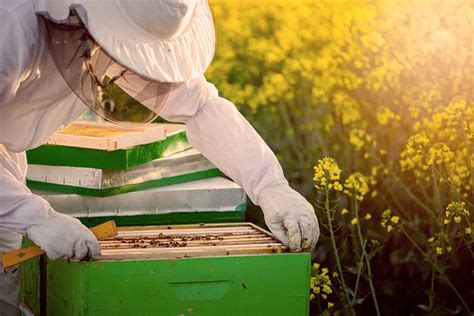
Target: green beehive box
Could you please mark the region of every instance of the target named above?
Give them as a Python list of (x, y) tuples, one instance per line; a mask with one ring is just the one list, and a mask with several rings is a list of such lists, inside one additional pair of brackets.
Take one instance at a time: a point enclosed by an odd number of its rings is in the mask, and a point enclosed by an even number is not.
[(185, 133), (184, 124), (151, 124), (144, 127), (130, 128), (122, 128), (110, 123), (103, 122), (99, 123), (93, 122), (77, 122), (66, 128), (66, 133), (63, 129), (49, 138), (46, 144), (26, 152), (29, 164), (80, 167), (114, 170), (127, 170), (159, 158), (167, 157), (175, 153), (191, 148)]
[[(46, 315), (266, 315), (309, 315), (309, 305), (310, 255), (286, 253), (286, 248), (269, 234), (249, 223), (221, 225), (162, 226), (122, 228), (115, 240), (101, 241), (102, 255), (101, 260), (84, 262), (48, 261), (46, 271)], [(150, 244), (149, 248), (143, 248), (142, 244)]]
[(57, 211), (78, 218), (88, 226), (93, 226), (110, 219), (114, 219), (118, 225), (124, 226), (203, 223), (240, 222), (245, 220), (246, 205), (247, 199), (244, 190), (232, 181), (222, 177), (214, 177), (208, 179), (204, 179), (152, 189), (132, 192), (106, 197), (95, 197), (72, 194), (53, 192), (32, 190), (32, 192), (41, 196)]
[(58, 166), (41, 165), (29, 164), (26, 177), (28, 188), (37, 190), (68, 193), (89, 196), (103, 197), (178, 184), (213, 177), (221, 176), (224, 174), (204, 157), (201, 153), (194, 149), (189, 149), (164, 158), (160, 158), (128, 170), (106, 170), (93, 168)]

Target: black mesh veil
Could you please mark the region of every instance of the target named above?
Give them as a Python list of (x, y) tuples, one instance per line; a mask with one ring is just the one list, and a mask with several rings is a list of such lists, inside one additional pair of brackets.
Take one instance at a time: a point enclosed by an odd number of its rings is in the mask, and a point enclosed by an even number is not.
[(42, 26), (48, 45), (57, 68), (75, 94), (90, 108), (99, 115), (108, 120), (123, 125), (130, 123), (148, 123), (155, 119), (163, 109), (165, 105), (173, 83), (166, 83), (150, 80), (136, 74), (131, 70), (124, 67), (110, 57), (91, 36), (75, 11), (71, 10), (68, 20), (57, 23), (43, 16), (41, 18), (44, 22)]

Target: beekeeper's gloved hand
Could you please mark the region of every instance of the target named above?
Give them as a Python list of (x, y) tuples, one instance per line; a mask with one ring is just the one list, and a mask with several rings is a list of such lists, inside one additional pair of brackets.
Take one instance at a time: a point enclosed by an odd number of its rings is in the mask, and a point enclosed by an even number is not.
[(265, 221), (271, 232), (287, 246), (289, 246), (291, 252), (307, 251), (312, 252), (314, 249), (320, 234), (318, 221), (312, 206), (305, 198), (286, 184), (279, 184), (266, 187), (258, 196), (258, 203), (262, 209), (265, 217)]
[(34, 215), (27, 226), (26, 231), (27, 236), (38, 246), (43, 249), (51, 260), (55, 260), (61, 258), (76, 261), (86, 258), (86, 257), (95, 258), (100, 255), (100, 246), (94, 234), (78, 220), (72, 217), (57, 212), (50, 208), (41, 210)]

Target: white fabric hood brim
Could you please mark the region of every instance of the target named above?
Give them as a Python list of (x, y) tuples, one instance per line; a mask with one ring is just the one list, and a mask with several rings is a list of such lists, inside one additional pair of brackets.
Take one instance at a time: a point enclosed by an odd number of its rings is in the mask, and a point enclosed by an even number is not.
[(190, 79), (195, 78), (204, 73), (212, 60), (215, 48), (215, 33), (212, 15), (207, 0), (197, 0), (194, 14), (187, 28), (175, 38), (167, 40), (158, 39), (138, 27), (125, 16), (119, 1), (75, 0), (70, 1), (44, 0), (35, 0), (35, 11), (39, 14), (47, 13), (48, 17), (59, 23), (67, 18), (71, 7), (78, 6), (84, 9), (77, 11), (90, 33), (108, 54), (122, 65), (147, 78), (163, 82), (184, 82)]

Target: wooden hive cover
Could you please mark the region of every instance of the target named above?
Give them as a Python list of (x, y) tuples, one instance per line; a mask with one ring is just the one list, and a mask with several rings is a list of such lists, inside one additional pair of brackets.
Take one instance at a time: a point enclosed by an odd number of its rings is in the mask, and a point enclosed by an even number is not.
[(47, 141), (47, 144), (78, 147), (111, 151), (154, 142), (165, 139), (166, 135), (176, 130), (176, 126), (172, 124), (153, 124), (124, 127), (108, 122), (77, 121), (53, 134)]
[(100, 241), (101, 251), (100, 260), (145, 259), (166, 259), (199, 257), (258, 254), (265, 254), (286, 252), (287, 248), (279, 241), (266, 231), (251, 223), (237, 223), (233, 224), (209, 224), (161, 226), (119, 227), (118, 235)]
[(184, 124), (153, 123), (143, 126), (138, 126), (134, 128), (122, 127), (105, 122), (87, 122), (78, 121), (54, 134), (41, 146), (27, 151), (28, 164), (79, 167), (113, 170), (125, 170), (148, 163), (153, 160), (169, 156), (187, 149), (191, 148), (186, 136)]

